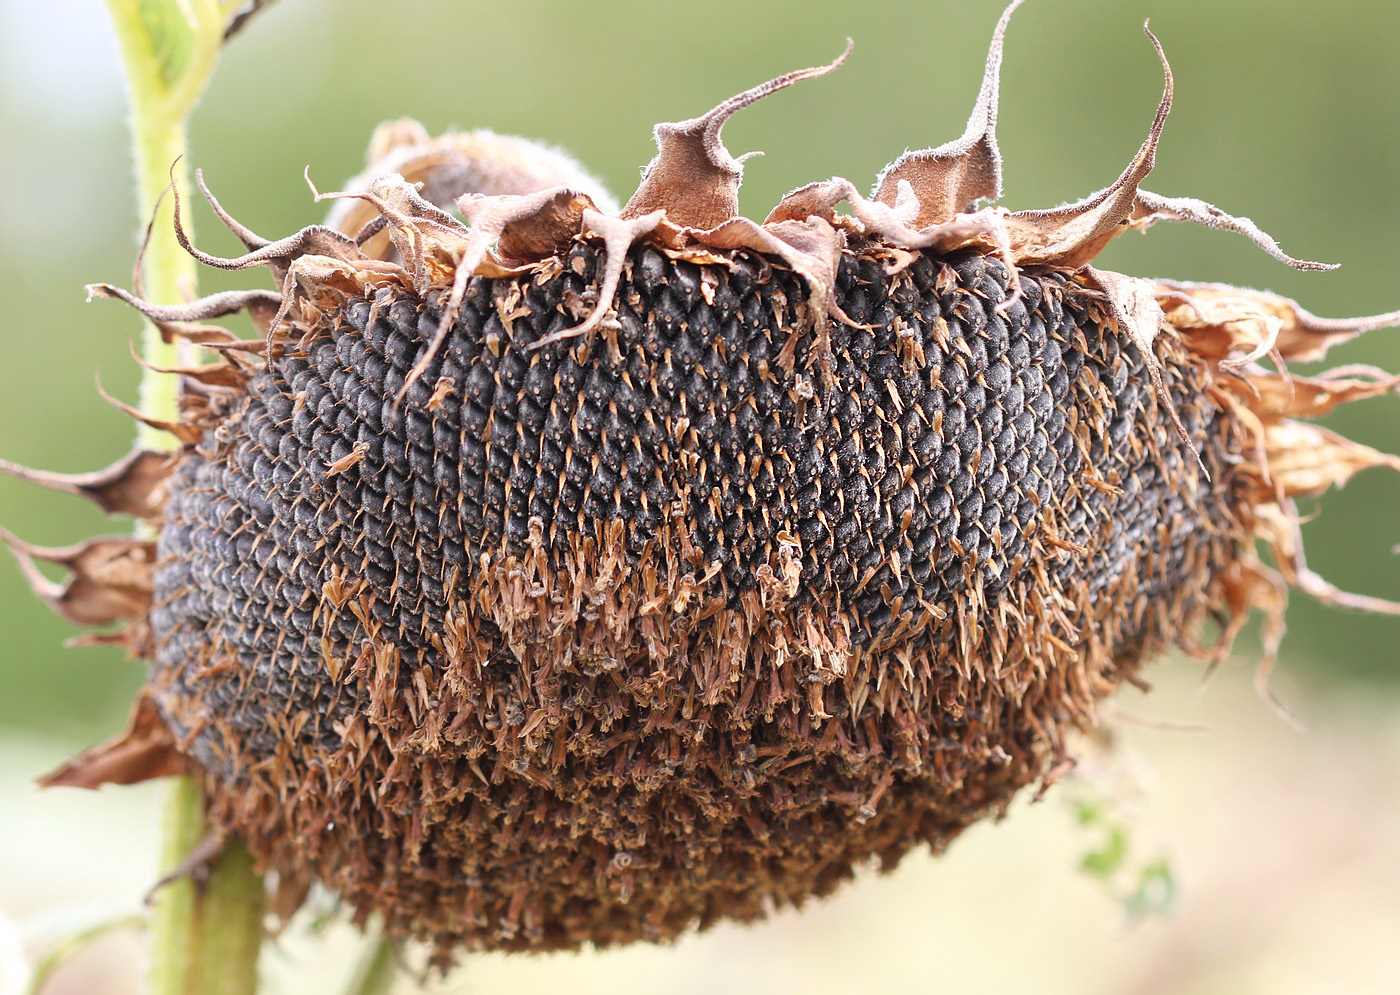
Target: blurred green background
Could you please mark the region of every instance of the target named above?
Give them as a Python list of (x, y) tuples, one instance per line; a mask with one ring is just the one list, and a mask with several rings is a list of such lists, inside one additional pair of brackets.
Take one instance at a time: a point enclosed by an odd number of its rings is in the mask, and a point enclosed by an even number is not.
[[(432, 130), (483, 127), (547, 140), (572, 152), (624, 200), (652, 153), (651, 123), (695, 116), (730, 94), (788, 69), (829, 61), (850, 35), (855, 53), (838, 73), (796, 86), (741, 113), (724, 130), (731, 151), (765, 150), (746, 166), (745, 213), (759, 218), (790, 187), (839, 174), (864, 187), (899, 152), (955, 138), (969, 113), (999, 3), (964, 0), (855, 4), (816, 0), (795, 4), (415, 0), (282, 0), (229, 48), (193, 124), (192, 157), (227, 207), (254, 230), (276, 238), (323, 216), (300, 177), (304, 166), (324, 189), (359, 171), (370, 130), (383, 118), (415, 116)], [(1000, 128), (1009, 208), (1049, 207), (1110, 184), (1144, 137), (1160, 91), (1160, 69), (1139, 27), (1149, 15), (1177, 74), (1177, 98), (1149, 189), (1203, 198), (1256, 220), (1295, 255), (1343, 263), (1333, 274), (1293, 273), (1237, 236), (1172, 225), (1115, 242), (1102, 264), (1136, 275), (1222, 281), (1276, 290), (1327, 316), (1400, 309), (1395, 250), (1400, 172), (1400, 6), (1350, 0), (1322, 4), (1249, 0), (1029, 0), (1008, 29)], [(128, 448), (132, 424), (97, 397), (94, 375), (116, 396), (134, 400), (138, 372), (127, 345), (139, 326), (116, 302), (83, 303), (85, 282), (129, 283), (136, 231), (120, 78), (103, 6), (95, 0), (0, 0), (0, 267), (7, 289), (0, 325), (0, 457), (66, 472), (101, 467)], [(1143, 749), (1246, 770), (1252, 751), (1331, 757), (1381, 786), (1400, 779), (1395, 707), (1400, 701), (1400, 619), (1341, 615), (1295, 597), (1278, 687), (1314, 730), (1300, 742), (1249, 693), (1248, 642), (1201, 702), (1185, 691), (1132, 705), (1174, 722), (1213, 721), (1233, 737), (1213, 752), (1168, 736)], [(75, 632), (36, 605), (12, 565), (0, 563), (0, 747), (5, 748), (2, 850), (42, 840), (56, 821), (117, 819), (155, 794), (54, 799), (24, 787), (43, 764), (119, 729), (141, 671), (112, 652), (59, 648)], [(1343, 588), (1400, 600), (1400, 477), (1372, 471), (1329, 499), (1305, 532), (1312, 566)], [(0, 522), (27, 540), (55, 545), (124, 526), (70, 502), (0, 478)], [(1338, 414), (1330, 425), (1377, 448), (1400, 451), (1400, 404), (1382, 399)], [(1330, 362), (1400, 367), (1400, 330), (1336, 349)], [(933, 985), (942, 946), (934, 938), (881, 948), (881, 962), (911, 957), (929, 971), (902, 976)], [(1336, 813), (1337, 825), (1372, 818), (1389, 840), (1400, 831), (1393, 803), (1358, 789), (1370, 815)], [(703, 940), (641, 954), (704, 977)], [(118, 833), (96, 830), (73, 847), (114, 846), (139, 870), (150, 857)], [(236, 244), (202, 211), (196, 219), (204, 249), (233, 254)], [(1195, 666), (1175, 661), (1148, 675), (1179, 691), (1196, 681)], [(0, 864), (0, 910), (43, 907), (43, 893), (9, 894)], [(1143, 991), (1289, 991), (1248, 976), (1243, 987), (1143, 987)], [(201, 291), (258, 284), (258, 274), (208, 274)], [(916, 901), (899, 915), (961, 921), (946, 904), (927, 910)], [(756, 965), (766, 955), (761, 931), (737, 932)], [(1305, 798), (1323, 787), (1301, 775), (1278, 786)], [(1068, 868), (1076, 857), (1072, 837), (1043, 859)], [(975, 936), (995, 951), (1002, 907)], [(1385, 863), (1395, 901), (1385, 914), (1400, 917), (1400, 872)], [(988, 858), (988, 868), (1019, 866), (1023, 851)], [(824, 992), (836, 976), (817, 971), (805, 989)], [(1000, 873), (986, 884), (998, 894), (1019, 885)], [(1312, 764), (1317, 782), (1340, 776), (1332, 766)], [(1172, 824), (1211, 817), (1198, 811), (1165, 817)], [(1025, 833), (999, 836), (1008, 848), (1028, 845)], [(1066, 991), (1129, 990), (1071, 982)], [(1380, 974), (1400, 989), (1400, 963)], [(877, 890), (870, 915), (889, 911)], [(47, 897), (71, 895), (71, 880)]]

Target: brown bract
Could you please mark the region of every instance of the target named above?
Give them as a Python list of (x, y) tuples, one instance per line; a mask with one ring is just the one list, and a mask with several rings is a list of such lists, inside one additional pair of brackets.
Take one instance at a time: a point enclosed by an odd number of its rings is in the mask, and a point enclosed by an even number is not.
[[(1400, 378), (1364, 367), (1301, 378), (1287, 366), (1400, 316), (1325, 320), (1276, 295), (1218, 285), (1146, 280), (1094, 266), (1118, 233), (1176, 219), (1243, 234), (1280, 260), (1307, 270), (1254, 224), (1199, 201), (1143, 191), (1173, 98), (1172, 73), (1154, 35), (1166, 82), (1145, 141), (1109, 187), (1064, 208), (1015, 211), (987, 204), (1002, 192), (995, 127), (1004, 35), (1017, 0), (998, 21), (968, 129), (954, 142), (905, 154), (881, 172), (869, 197), (839, 176), (794, 189), (760, 223), (737, 214), (742, 165), (719, 137), (731, 114), (795, 82), (829, 73), (849, 55), (757, 85), (691, 120), (656, 126), (657, 155), (621, 211), (571, 159), (519, 140), (477, 132), (432, 139), (411, 121), (376, 132), (368, 170), (338, 193), (330, 221), (271, 242), (239, 224), (199, 185), (247, 253), (218, 258), (177, 237), (196, 259), (224, 270), (267, 266), (278, 290), (230, 292), (171, 307), (95, 284), (218, 360), (184, 367), (177, 454), (137, 454), (95, 475), (44, 474), (0, 463), (0, 470), (151, 522), (161, 541), (105, 539), (47, 550), (2, 533), (38, 594), (75, 623), (126, 627), (100, 636), (154, 662), (127, 735), (72, 762), (48, 782), (92, 787), (192, 769), (204, 779), (214, 821), (243, 839), (294, 896), (319, 879), (398, 936), (429, 940), (444, 959), (460, 946), (539, 950), (652, 939), (827, 892), (873, 854), (890, 863), (920, 840), (938, 848), (1028, 784), (1064, 768), (1067, 732), (1094, 724), (1096, 704), (1172, 642), (1217, 663), (1254, 610), (1267, 612), (1261, 687), (1278, 646), (1290, 586), (1340, 606), (1395, 613), (1398, 606), (1337, 591), (1306, 567), (1296, 504), (1397, 459), (1309, 423), (1342, 404), (1396, 393)], [(246, 341), (207, 321), (249, 312), (258, 336)], [(66, 582), (47, 580), (36, 560), (67, 568)], [(1223, 624), (1218, 641), (1198, 641), (1208, 616)]]

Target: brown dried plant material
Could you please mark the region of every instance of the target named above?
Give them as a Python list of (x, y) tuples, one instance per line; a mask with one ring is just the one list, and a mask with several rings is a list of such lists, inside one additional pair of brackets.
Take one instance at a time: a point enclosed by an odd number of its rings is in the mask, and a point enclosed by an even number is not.
[(1000, 71), (1005, 31), (1011, 17), (1023, 0), (1016, 0), (1006, 8), (996, 27), (980, 92), (965, 132), (961, 138), (937, 148), (906, 153), (887, 167), (876, 181), (874, 199), (891, 207), (898, 205), (902, 183), (921, 192), (918, 211), (912, 220), (913, 225), (920, 228), (946, 222), (959, 214), (971, 211), (980, 200), (998, 200), (1002, 193), (1001, 158), (996, 139), (996, 126)]
[(51, 489), (87, 498), (109, 514), (125, 514), (148, 519), (155, 519), (164, 500), (164, 483), (169, 476), (174, 462), (168, 454), (135, 450), (103, 470), (88, 473), (66, 474), (38, 471), (0, 459), (0, 472)]
[[(658, 939), (828, 893), (873, 856), (887, 867), (920, 843), (939, 850), (972, 822), (1001, 813), (1017, 790), (1066, 768), (1066, 736), (1096, 723), (1098, 703), (1171, 644), (1217, 662), (1253, 610), (1268, 614), (1261, 683), (1276, 651), (1290, 585), (1343, 607), (1396, 612), (1395, 606), (1338, 592), (1306, 568), (1294, 500), (1323, 493), (1361, 469), (1400, 462), (1306, 421), (1342, 404), (1395, 393), (1400, 379), (1366, 367), (1292, 377), (1286, 365), (1397, 317), (1326, 321), (1277, 296), (1216, 285), (1151, 281), (1095, 267), (1096, 256), (1118, 232), (1174, 219), (1240, 232), (1295, 266), (1257, 226), (1197, 201), (1143, 192), (1173, 94), (1164, 54), (1165, 87), (1147, 139), (1113, 185), (1077, 204), (1042, 212), (979, 206), (1002, 188), (995, 132), (999, 68), (1012, 3), (996, 28), (976, 106), (962, 139), (893, 162), (868, 198), (840, 176), (793, 190), (762, 223), (737, 216), (741, 164), (719, 141), (724, 120), (756, 99), (842, 62), (777, 77), (689, 121), (657, 126), (658, 154), (621, 212), (573, 162), (518, 140), (476, 133), (432, 139), (410, 121), (377, 132), (369, 170), (346, 187), (330, 222), (272, 242), (244, 228), (204, 191), (248, 253), (228, 260), (185, 247), (212, 267), (267, 266), (278, 291), (238, 292), (169, 308), (99, 285), (221, 361), (183, 370), (182, 449), (166, 464), (143, 455), (90, 478), (7, 471), (156, 521), (159, 545), (105, 539), (58, 551), (8, 540), (40, 594), (74, 620), (128, 625), (108, 635), (151, 663), (130, 731), (50, 778), (89, 787), (191, 768), (204, 781), (212, 821), (277, 873), (284, 912), (317, 881), (335, 890), (360, 919), (380, 913), (391, 936), (427, 941), (444, 962), (460, 949), (544, 950)], [(246, 342), (205, 323), (243, 308), (266, 341)], [(68, 583), (46, 580), (34, 559), (66, 565)], [(1219, 641), (1201, 645), (1206, 620), (1223, 622)]]

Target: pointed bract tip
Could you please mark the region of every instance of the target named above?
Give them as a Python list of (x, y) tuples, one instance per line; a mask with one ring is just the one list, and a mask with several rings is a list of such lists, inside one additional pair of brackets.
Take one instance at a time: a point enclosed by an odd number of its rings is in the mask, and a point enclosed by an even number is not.
[(39, 779), (41, 787), (68, 786), (95, 790), (105, 784), (132, 784), (153, 778), (186, 773), (190, 764), (179, 751), (174, 735), (162, 717), (150, 693), (144, 691), (135, 704), (126, 731), (117, 737), (84, 753)]
[(36, 470), (0, 458), (0, 473), (53, 490), (75, 495), (91, 501), (110, 514), (127, 514), (146, 519), (153, 519), (159, 516), (163, 499), (160, 493), (174, 466), (169, 454), (135, 450), (102, 470), (86, 473), (68, 474)]
[(270, 244), (270, 240), (266, 239), (252, 231), (235, 219), (226, 211), (207, 185), (203, 176), (202, 169), (195, 169), (196, 183), (211, 209), (219, 219), (244, 245), (251, 252)]
[(652, 129), (659, 151), (644, 171), (640, 185), (619, 214), (624, 219), (634, 219), (663, 209), (671, 223), (699, 230), (711, 230), (738, 215), (738, 192), (742, 177), (742, 164), (724, 146), (720, 136), (724, 122), (738, 111), (795, 82), (827, 74), (844, 63), (854, 46), (849, 37), (844, 50), (832, 63), (789, 72), (728, 98), (701, 116), (683, 121), (658, 124)]
[(919, 206), (910, 223), (912, 228), (921, 229), (945, 222), (975, 206), (978, 201), (999, 199), (1002, 194), (1002, 173), (1000, 153), (995, 134), (998, 112), (1000, 78), (1005, 32), (1011, 16), (1024, 0), (1015, 0), (1002, 13), (990, 43), (982, 82), (975, 105), (962, 137), (941, 146), (906, 153), (884, 169), (876, 180), (872, 199), (893, 206), (898, 198), (902, 183), (909, 183)]

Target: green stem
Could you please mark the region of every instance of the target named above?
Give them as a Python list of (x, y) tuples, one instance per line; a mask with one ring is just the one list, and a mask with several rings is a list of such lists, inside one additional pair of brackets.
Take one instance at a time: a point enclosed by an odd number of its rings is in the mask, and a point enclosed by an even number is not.
[[(197, 883), (188, 876), (168, 883), (156, 893), (151, 928), (149, 989), (152, 995), (251, 995), (256, 991), (258, 954), (263, 935), (264, 887), (244, 846), (230, 841), (210, 863), (207, 879)], [(167, 874), (180, 867), (207, 833), (201, 787), (193, 778), (182, 777), (173, 784), (164, 815), (162, 865)]]
[[(182, 157), (187, 146), (187, 121), (215, 66), (229, 19), (240, 0), (107, 0), (125, 69), (141, 220), (155, 218), (142, 272), (144, 295), (152, 300), (175, 302), (193, 297), (198, 277), (194, 261), (180, 249), (172, 234), (172, 201), (162, 197), (170, 183), (172, 164), (181, 159), (172, 177), (183, 192), (189, 190), (188, 169)], [(187, 874), (157, 891), (152, 924), (150, 990), (154, 995), (251, 995), (256, 991), (258, 953), (262, 937), (265, 888), (243, 846), (232, 843), (210, 862), (208, 878), (197, 887)], [(175, 873), (208, 831), (201, 788), (193, 779), (181, 778), (172, 789), (165, 814), (162, 870)], [(150, 417), (170, 421), (178, 416), (177, 380), (148, 370), (141, 384), (141, 408)], [(143, 358), (154, 365), (177, 365), (177, 350), (148, 324), (144, 334)], [(170, 448), (174, 441), (167, 434), (142, 425), (137, 442), (146, 448)]]
[(345, 995), (391, 995), (398, 970), (396, 952), (393, 946), (383, 935), (374, 935), (356, 970)]

